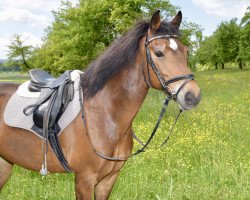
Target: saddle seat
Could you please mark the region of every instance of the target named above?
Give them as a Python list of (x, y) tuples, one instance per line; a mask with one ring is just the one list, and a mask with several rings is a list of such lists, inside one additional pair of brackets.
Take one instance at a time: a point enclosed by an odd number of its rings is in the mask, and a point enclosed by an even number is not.
[(30, 82), (28, 87), (29, 91), (34, 92), (40, 92), (42, 88), (45, 88), (50, 86), (56, 79), (56, 78), (51, 75), (47, 72), (43, 70), (39, 69), (31, 69), (29, 72), (30, 78)]

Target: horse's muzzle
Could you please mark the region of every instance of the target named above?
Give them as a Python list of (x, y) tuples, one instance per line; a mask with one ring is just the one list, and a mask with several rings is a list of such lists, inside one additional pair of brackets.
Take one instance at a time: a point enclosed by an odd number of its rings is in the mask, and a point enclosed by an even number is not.
[(201, 93), (199, 89), (199, 91), (195, 93), (191, 91), (187, 91), (186, 93), (182, 94), (180, 92), (180, 94), (177, 98), (178, 103), (182, 110), (188, 110), (193, 108), (197, 106), (200, 102), (201, 98)]
[(178, 102), (179, 105), (182, 110), (187, 110), (191, 109), (195, 107), (200, 103), (201, 97), (201, 91), (196, 82), (197, 81), (190, 80), (192, 81), (181, 83), (179, 83), (174, 90), (174, 91), (178, 91), (178, 90), (180, 91), (175, 94), (177, 94), (174, 99)]
[(199, 103), (201, 99), (201, 95), (200, 91), (197, 97), (191, 92), (187, 92), (185, 95), (184, 100), (186, 105), (189, 106), (197, 106)]

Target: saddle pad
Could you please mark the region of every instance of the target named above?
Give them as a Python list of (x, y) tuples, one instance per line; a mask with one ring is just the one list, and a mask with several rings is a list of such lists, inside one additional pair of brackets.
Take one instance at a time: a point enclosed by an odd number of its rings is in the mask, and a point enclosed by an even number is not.
[[(33, 114), (29, 116), (27, 116), (23, 113), (23, 109), (27, 106), (33, 104), (37, 102), (38, 98), (31, 98), (20, 96), (19, 96), (17, 92), (15, 92), (10, 99), (7, 104), (5, 108), (4, 115), (4, 121), (8, 126), (20, 128), (25, 129), (34, 133), (41, 138), (42, 138), (39, 134), (32, 129), (33, 125), (34, 125), (33, 118)], [(58, 122), (58, 123), (60, 130), (59, 134), (74, 120), (80, 111), (79, 92), (80, 77), (79, 77), (74, 80), (74, 97), (72, 101), (70, 102), (62, 116), (60, 118)]]

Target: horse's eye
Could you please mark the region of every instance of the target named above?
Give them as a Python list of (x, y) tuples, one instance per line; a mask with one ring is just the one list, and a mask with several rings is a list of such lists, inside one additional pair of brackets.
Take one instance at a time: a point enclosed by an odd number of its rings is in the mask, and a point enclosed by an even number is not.
[(158, 51), (154, 52), (157, 57), (163, 57), (164, 55), (161, 51)]

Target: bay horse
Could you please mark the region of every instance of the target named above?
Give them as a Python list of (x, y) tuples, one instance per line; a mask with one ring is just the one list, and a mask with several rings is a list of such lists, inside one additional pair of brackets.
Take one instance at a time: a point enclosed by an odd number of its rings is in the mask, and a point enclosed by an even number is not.
[[(196, 82), (188, 76), (191, 72), (187, 65), (187, 48), (178, 40), (179, 28), (182, 18), (181, 11), (169, 22), (161, 21), (160, 12), (156, 11), (149, 22), (145, 21), (139, 22), (127, 33), (120, 37), (95, 60), (89, 66), (81, 78), (81, 84), (83, 97), (84, 123), (80, 112), (76, 118), (63, 132), (60, 136), (60, 140), (64, 155), (75, 174), (75, 191), (77, 200), (92, 199), (93, 194), (95, 199), (108, 199), (111, 191), (120, 171), (126, 160), (117, 161), (106, 159), (98, 155), (97, 151), (112, 157), (124, 157), (130, 155), (133, 147), (132, 128), (133, 121), (145, 98), (150, 87), (163, 91), (168, 94), (173, 96), (174, 100), (178, 103), (182, 110), (187, 110), (197, 106), (200, 101), (200, 90)], [(18, 88), (18, 84), (10, 83), (0, 83), (0, 188), (2, 188), (11, 174), (12, 166), (16, 164), (30, 170), (40, 171), (43, 156), (41, 150), (42, 140), (33, 134), (26, 130), (7, 126), (3, 120), (3, 115), (6, 104), (12, 95)], [(50, 147), (47, 154), (48, 169), (50, 173), (61, 173), (65, 172)], [(189, 79), (188, 83), (185, 79)]]

